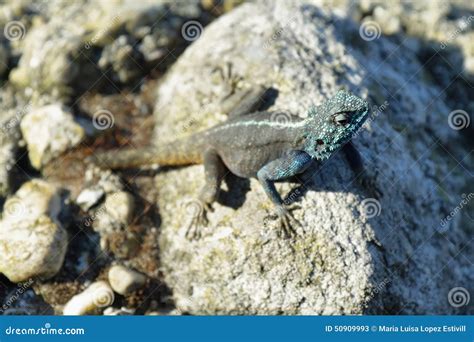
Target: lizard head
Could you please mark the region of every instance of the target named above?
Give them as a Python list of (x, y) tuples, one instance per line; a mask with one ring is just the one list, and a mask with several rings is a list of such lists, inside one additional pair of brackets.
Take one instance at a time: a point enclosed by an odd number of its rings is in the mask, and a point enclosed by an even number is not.
[(314, 158), (319, 160), (323, 160), (329, 158), (333, 152), (343, 146), (362, 125), (368, 116), (368, 103), (362, 99), (346, 91), (341, 90), (334, 96), (319, 106), (310, 110), (308, 114), (306, 129), (304, 150)]

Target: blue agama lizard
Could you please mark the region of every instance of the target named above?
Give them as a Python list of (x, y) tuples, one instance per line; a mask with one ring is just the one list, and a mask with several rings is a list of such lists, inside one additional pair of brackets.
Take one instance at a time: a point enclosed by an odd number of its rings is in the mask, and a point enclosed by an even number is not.
[[(161, 146), (155, 146), (142, 149), (131, 149), (114, 152), (96, 153), (93, 157), (94, 162), (102, 167), (114, 169), (140, 166), (147, 164), (157, 164), (161, 166), (174, 166), (196, 164), (203, 164), (205, 172), (205, 185), (198, 197), (203, 209), (192, 221), (187, 232), (187, 238), (196, 238), (200, 235), (199, 228), (206, 223), (206, 212), (217, 197), (223, 177), (227, 170), (238, 176), (245, 178), (256, 177), (275, 206), (283, 234), (288, 237), (295, 233), (294, 226), (299, 224), (285, 205), (275, 186), (275, 182), (287, 179), (301, 173), (307, 169), (313, 160), (322, 161), (328, 159), (338, 148), (343, 150), (351, 167), (359, 176), (363, 174), (362, 159), (349, 140), (362, 125), (368, 116), (368, 105), (366, 101), (346, 91), (342, 90), (321, 105), (310, 109), (306, 118), (280, 113), (288, 118), (285, 123), (274, 119), (279, 113), (264, 111), (254, 112), (256, 93), (249, 95), (231, 114), (228, 120), (211, 128)], [(363, 175), (361, 178), (366, 187), (371, 182)]]

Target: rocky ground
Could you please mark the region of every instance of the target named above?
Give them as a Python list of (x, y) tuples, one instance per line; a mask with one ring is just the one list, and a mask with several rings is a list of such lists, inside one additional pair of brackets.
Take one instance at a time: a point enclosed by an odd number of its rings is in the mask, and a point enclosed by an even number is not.
[[(473, 150), (474, 7), (469, 1), (400, 3), (337, 1), (216, 2), (206, 1), (121, 1), (12, 1), (0, 6), (0, 110), (0, 205), (0, 311), (4, 314), (360, 314), (473, 314), (472, 300), (474, 275)], [(343, 158), (337, 155), (321, 168), (308, 170), (299, 184), (280, 184), (279, 191), (302, 207), (294, 213), (305, 225), (293, 241), (279, 239), (275, 234), (271, 208), (258, 182), (229, 176), (201, 241), (189, 241), (182, 237), (194, 196), (203, 184), (202, 166), (158, 171), (155, 166), (121, 173), (99, 170), (83, 160), (97, 150), (161, 143), (190, 134), (226, 119), (226, 100), (231, 94), (258, 86), (268, 88), (268, 107), (304, 116), (311, 104), (318, 104), (342, 86), (369, 100), (372, 116), (354, 140), (381, 195), (374, 199), (359, 186)]]

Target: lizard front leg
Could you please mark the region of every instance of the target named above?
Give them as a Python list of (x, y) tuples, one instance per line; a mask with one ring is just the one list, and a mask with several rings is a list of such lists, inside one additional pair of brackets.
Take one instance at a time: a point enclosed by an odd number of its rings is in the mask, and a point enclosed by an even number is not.
[(203, 156), (203, 163), (205, 171), (205, 184), (201, 190), (198, 200), (199, 204), (199, 210), (193, 216), (187, 229), (186, 236), (189, 239), (198, 239), (201, 235), (200, 229), (207, 224), (207, 219), (206, 215), (208, 210), (210, 210), (210, 206), (217, 198), (222, 180), (225, 175), (225, 166), (217, 152), (213, 149), (208, 149)]
[(280, 223), (280, 228), (285, 236), (288, 237), (295, 234), (295, 231), (293, 227), (294, 224), (299, 224), (287, 208), (286, 209), (281, 197), (275, 187), (275, 181), (287, 179), (301, 173), (307, 169), (312, 160), (309, 154), (303, 151), (291, 151), (282, 157), (272, 161), (267, 164), (258, 171), (257, 176), (265, 191), (269, 198), (275, 204)]

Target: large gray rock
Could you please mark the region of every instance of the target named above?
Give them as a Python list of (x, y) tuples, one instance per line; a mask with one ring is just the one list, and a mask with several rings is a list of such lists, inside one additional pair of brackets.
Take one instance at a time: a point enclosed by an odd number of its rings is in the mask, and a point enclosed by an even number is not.
[[(178, 309), (195, 314), (354, 314), (366, 313), (447, 314), (463, 310), (449, 304), (448, 291), (455, 287), (472, 288), (473, 273), (468, 261), (457, 254), (471, 252), (462, 246), (469, 234), (458, 214), (447, 229), (438, 229), (443, 219), (458, 202), (465, 176), (459, 168), (452, 172), (451, 156), (439, 144), (448, 145), (458, 153), (466, 153), (456, 141), (458, 135), (448, 124), (447, 115), (453, 108), (447, 108), (442, 88), (421, 77), (415, 77), (422, 67), (411, 50), (397, 51), (397, 46), (383, 37), (369, 41), (359, 36), (359, 26), (347, 18), (347, 13), (339, 11), (337, 16), (308, 4), (280, 1), (245, 4), (209, 25), (198, 40), (190, 46), (172, 68), (159, 88), (155, 112), (157, 142), (162, 143), (225, 120), (223, 100), (233, 91), (259, 85), (276, 88), (278, 96), (270, 109), (281, 109), (304, 117), (310, 105), (320, 103), (344, 86), (378, 106), (354, 142), (364, 158), (367, 170), (384, 196), (378, 200), (369, 198), (357, 183), (345, 160), (338, 154), (319, 169), (309, 169), (302, 186), (283, 184), (277, 186), (283, 195), (296, 188), (288, 198), (300, 198), (301, 209), (293, 213), (304, 225), (294, 240), (283, 240), (276, 237), (273, 221), (266, 219), (273, 211), (258, 181), (251, 180), (249, 193), (245, 182), (231, 182), (231, 195), (222, 196), (227, 205), (215, 204), (202, 240), (188, 241), (183, 237), (190, 207), (189, 198), (197, 195), (204, 182), (203, 167), (197, 166), (160, 173), (156, 178), (162, 227), (160, 242), (161, 260), (167, 283), (172, 289)], [(230, 63), (233, 77), (222, 80), (216, 68), (221, 67), (226, 75)]]
[(61, 211), (62, 201), (59, 190), (54, 185), (42, 180), (33, 180), (24, 184), (12, 197), (8, 198), (4, 205), (3, 216), (0, 222), (0, 270), (11, 282), (19, 282), (37, 278), (44, 279), (54, 276), (61, 268), (67, 248), (67, 233), (58, 220), (58, 216)]

